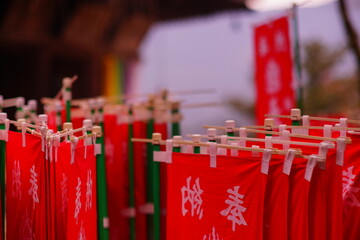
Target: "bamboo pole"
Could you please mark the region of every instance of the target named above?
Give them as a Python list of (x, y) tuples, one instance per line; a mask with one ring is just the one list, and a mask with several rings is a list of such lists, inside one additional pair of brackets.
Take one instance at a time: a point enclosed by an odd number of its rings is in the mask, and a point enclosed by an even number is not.
[[(153, 195), (154, 213), (153, 217), (154, 227), (154, 240), (160, 240), (161, 226), (160, 227), (161, 217), (161, 213), (160, 192), (160, 163), (158, 162), (153, 162)], [(159, 133), (154, 133), (152, 134), (153, 146), (153, 150), (156, 151), (160, 151), (160, 142), (162, 138), (161, 134)]]
[(57, 130), (60, 131), (62, 130), (62, 119), (61, 114), (62, 106), (60, 101), (56, 101), (55, 106), (56, 118), (56, 122)]
[(234, 120), (227, 120), (225, 123), (225, 130), (227, 134), (227, 136), (231, 137), (234, 136), (235, 122)]
[[(2, 232), (3, 234), (2, 238), (5, 239), (5, 210), (6, 202), (5, 196), (6, 188), (5, 183), (6, 173), (5, 168), (6, 170), (6, 141), (2, 140), (0, 140), (0, 174), (1, 194), (1, 199), (2, 217), (1, 215), (2, 221), (2, 226), (0, 226), (3, 230)], [(0, 113), (0, 130), (5, 130), (5, 121), (7, 118), (7, 114), (5, 113)]]
[[(294, 3), (292, 9), (292, 19), (294, 27), (294, 32), (293, 30), (294, 38), (294, 56), (295, 70), (295, 74), (297, 82), (298, 87), (297, 88), (297, 105), (300, 109), (304, 109), (304, 102), (302, 74), (301, 56), (300, 51), (299, 31), (298, 16), (297, 11), (298, 7), (296, 3)], [(299, 124), (297, 122), (293, 122), (293, 125)]]
[(98, 216), (98, 240), (109, 240), (108, 219), (107, 197), (106, 182), (105, 156), (104, 149), (104, 141), (101, 126), (92, 126), (92, 133), (96, 135), (96, 144), (100, 144), (101, 148), (101, 153), (96, 155), (97, 177), (97, 194)]
[[(175, 144), (177, 143), (173, 144), (173, 152), (177, 152), (180, 153), (181, 151), (181, 145), (179, 144)], [(180, 136), (174, 136), (173, 139), (175, 141), (182, 141), (182, 137)]]
[(30, 112), (30, 122), (33, 124), (35, 124), (36, 120), (37, 112), (37, 101), (34, 99), (32, 99), (28, 101), (28, 104)]
[(16, 119), (20, 119), (24, 118), (24, 112), (23, 108), (25, 103), (25, 99), (22, 97), (18, 97), (16, 100), (16, 111), (15, 115)]
[(66, 120), (67, 122), (71, 122), (71, 108), (72, 90), (72, 86), (73, 80), (70, 78), (64, 78), (62, 83), (63, 85), (62, 89), (63, 93), (63, 97), (66, 108)]
[[(154, 197), (153, 192), (154, 194), (153, 184), (154, 180), (153, 179), (153, 148), (152, 141), (151, 141), (147, 143), (147, 157), (146, 180), (146, 200), (148, 204), (153, 204), (154, 202)], [(152, 135), (154, 131), (154, 96), (150, 95), (148, 100), (148, 104), (147, 109), (149, 112), (149, 118), (146, 125), (146, 136), (148, 139), (152, 139)], [(154, 235), (155, 235), (154, 230), (154, 218), (153, 214), (149, 214), (147, 217), (147, 224), (148, 240), (153, 239)]]
[(217, 133), (216, 129), (212, 128), (208, 128), (210, 129), (207, 129), (207, 134), (206, 138), (207, 138), (209, 142), (216, 142)]
[[(194, 143), (200, 143), (201, 141), (201, 135), (197, 134), (193, 134), (192, 136), (192, 140)], [(193, 150), (194, 154), (200, 154), (201, 150), (200, 152), (200, 145), (197, 145), (195, 144)]]
[(178, 102), (172, 102), (171, 107), (172, 125), (172, 137), (176, 136), (180, 136), (181, 135), (180, 130), (180, 125), (181, 115), (179, 111), (180, 107), (180, 103)]
[[(130, 105), (128, 113), (129, 117), (128, 130), (128, 139), (129, 137), (128, 146), (128, 161), (129, 183), (129, 208), (131, 209), (135, 209), (135, 192), (134, 161), (134, 148), (133, 143), (131, 140), (133, 137), (133, 113), (132, 108)], [(130, 216), (130, 238), (131, 240), (135, 240), (136, 238), (136, 221), (135, 216)]]

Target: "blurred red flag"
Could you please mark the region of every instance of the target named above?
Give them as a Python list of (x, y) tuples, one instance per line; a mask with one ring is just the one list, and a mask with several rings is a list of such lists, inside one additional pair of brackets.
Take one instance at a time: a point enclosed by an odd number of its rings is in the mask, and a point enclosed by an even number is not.
[(217, 164), (216, 168), (211, 168), (209, 155), (173, 153), (172, 158), (172, 163), (167, 165), (168, 174), (167, 205), (167, 239), (177, 240), (186, 239), (262, 239), (263, 211), (266, 182), (267, 176), (261, 172), (261, 159), (254, 157), (239, 157), (217, 156)]
[(264, 239), (275, 240), (285, 240), (288, 238), (287, 225), (288, 215), (288, 211), (287, 207), (283, 207), (288, 205), (289, 185), (289, 176), (283, 173), (284, 158), (281, 159), (273, 157), (270, 162), (269, 170), (267, 180), (265, 196), (264, 207), (264, 224), (263, 228), (264, 234)]
[(63, 142), (59, 145), (62, 146), (58, 148), (58, 155), (55, 162), (55, 197), (56, 197), (55, 201), (56, 207), (55, 211), (56, 221), (55, 219), (56, 227), (56, 235), (58, 239), (66, 239), (67, 233), (68, 208), (69, 179), (71, 174), (70, 167), (70, 161), (71, 157), (70, 152), (70, 144), (66, 142)]
[[(343, 215), (342, 186), (342, 172), (343, 166), (337, 162), (336, 151), (329, 151), (326, 162), (326, 177), (325, 181), (326, 189), (326, 239), (333, 240), (337, 240), (342, 239), (343, 231)], [(319, 187), (325, 187), (323, 185)]]
[(257, 26), (254, 30), (255, 67), (256, 91), (256, 116), (258, 125), (263, 125), (264, 121), (264, 114), (289, 114), (291, 108), (295, 107), (295, 95), (293, 87), (292, 60), (290, 39), (289, 34), (289, 25), (287, 17), (282, 17), (265, 24)]
[[(339, 148), (337, 143), (335, 149), (329, 149), (326, 158), (326, 165), (324, 169), (320, 168), (317, 165), (314, 169), (313, 175), (310, 184), (308, 205), (309, 209), (309, 235), (310, 239), (331, 239), (333, 240), (342, 239), (343, 231), (343, 214), (342, 183), (342, 171), (343, 167), (341, 162), (338, 161), (336, 148)], [(319, 150), (318, 147), (307, 147), (303, 146), (302, 151), (304, 155), (318, 154)], [(323, 136), (323, 131), (317, 130), (310, 130), (311, 135), (319, 136)], [(311, 142), (315, 140), (294, 138), (295, 141), (307, 141)], [(340, 134), (337, 132), (333, 132), (332, 137), (336, 138)], [(352, 145), (348, 145), (349, 148)]]
[(110, 224), (109, 231), (110, 240), (123, 239), (129, 239), (129, 218), (125, 215), (125, 211), (129, 206), (129, 196), (128, 191), (129, 186), (128, 181), (128, 124), (124, 122), (118, 124), (116, 115), (107, 114), (104, 116), (105, 138), (106, 170), (107, 190), (108, 199), (109, 219)]
[(289, 182), (288, 217), (288, 235), (290, 239), (299, 240), (304, 240), (309, 239), (309, 216), (308, 207), (310, 182), (304, 178), (306, 170), (307, 160), (300, 158), (295, 158), (292, 165), (291, 170), (289, 177)]
[[(74, 163), (70, 164), (68, 198), (68, 211), (67, 234), (67, 239), (90, 239), (97, 240), (97, 206), (96, 175), (96, 158), (94, 154), (94, 145), (86, 146), (86, 157), (85, 154), (85, 147), (82, 141), (79, 141), (77, 148), (76, 146)], [(69, 161), (68, 157), (65, 161)], [(67, 151), (69, 147), (64, 150)], [(70, 151), (68, 153), (70, 156)]]

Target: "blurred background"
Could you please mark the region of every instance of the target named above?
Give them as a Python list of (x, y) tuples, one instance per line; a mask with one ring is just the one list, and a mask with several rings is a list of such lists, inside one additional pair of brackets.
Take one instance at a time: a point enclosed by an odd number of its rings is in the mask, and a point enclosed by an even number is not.
[[(353, 46), (348, 44), (352, 38), (360, 46), (356, 34), (360, 32), (360, 0), (317, 0), (301, 1), (273, 0), (106, 0), (1, 0), (0, 5), (0, 94), (7, 98), (23, 96), (27, 99), (46, 97), (54, 97), (61, 87), (61, 78), (68, 76), (79, 75), (72, 92), (74, 98), (92, 97), (102, 95), (134, 94), (143, 96), (167, 88), (174, 98), (181, 100), (183, 104), (220, 103), (206, 107), (199, 108), (184, 108), (183, 134), (199, 132), (203, 124), (222, 125), (225, 120), (234, 119), (241, 125), (254, 124), (254, 103), (255, 99), (254, 70), (253, 27), (270, 19), (289, 14), (293, 3), (298, 3), (298, 18), (303, 76), (301, 80), (304, 87), (304, 113), (326, 115), (357, 114), (359, 105), (359, 72), (360, 56), (356, 57)], [(344, 27), (348, 21), (354, 29), (353, 36)], [(191, 90), (199, 94), (183, 94)], [(346, 4), (345, 14), (340, 4)]]

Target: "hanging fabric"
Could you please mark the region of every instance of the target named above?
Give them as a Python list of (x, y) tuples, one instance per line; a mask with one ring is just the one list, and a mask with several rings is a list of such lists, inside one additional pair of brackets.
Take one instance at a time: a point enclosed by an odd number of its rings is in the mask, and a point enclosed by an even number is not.
[(167, 176), (168, 182), (167, 195), (168, 193), (167, 208), (168, 212), (167, 217), (167, 239), (211, 239), (211, 236), (217, 236), (218, 239), (263, 239), (262, 234), (263, 211), (265, 190), (266, 186), (266, 175), (261, 172), (261, 158), (247, 157), (239, 157), (217, 156), (217, 161), (216, 168), (210, 168), (210, 160), (209, 155), (173, 153), (171, 164), (167, 164), (168, 175)]
[(109, 219), (110, 223), (109, 234), (111, 240), (116, 240), (121, 238), (128, 239), (129, 237), (129, 222), (126, 209), (128, 208), (128, 165), (127, 161), (128, 157), (128, 124), (125, 122), (118, 122), (117, 115), (105, 114), (104, 119), (105, 134), (106, 174), (108, 197)]
[(7, 161), (6, 168), (6, 182), (7, 186), (6, 191), (6, 231), (7, 239), (47, 239), (46, 204), (46, 195), (44, 182), (45, 178), (44, 166), (45, 154), (41, 150), (41, 139), (28, 134), (26, 137), (26, 146), (22, 147), (22, 133), (9, 131), (9, 140), (6, 146), (6, 157)]
[[(75, 150), (75, 159), (74, 163), (70, 165), (68, 200), (67, 239), (81, 239), (94, 240), (98, 239), (97, 234), (97, 210), (96, 165), (96, 158), (94, 152), (94, 145), (87, 146), (87, 155), (85, 159), (84, 154), (85, 148), (81, 139), (78, 144)], [(68, 152), (68, 156), (70, 156), (71, 152)], [(61, 146), (59, 151), (62, 151)], [(65, 151), (69, 150), (66, 147)]]

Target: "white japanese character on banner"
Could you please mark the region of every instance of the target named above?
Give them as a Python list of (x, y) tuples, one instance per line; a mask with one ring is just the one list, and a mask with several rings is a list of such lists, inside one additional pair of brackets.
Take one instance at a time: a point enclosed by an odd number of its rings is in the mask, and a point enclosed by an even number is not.
[(228, 199), (224, 202), (229, 205), (226, 209), (221, 211), (220, 214), (223, 216), (227, 216), (228, 220), (232, 221), (232, 231), (235, 231), (236, 228), (236, 224), (240, 225), (244, 225), (247, 226), (247, 223), (244, 218), (243, 213), (247, 210), (246, 208), (242, 206), (243, 202), (244, 195), (240, 194), (239, 191), (240, 186), (236, 186), (232, 188), (234, 189), (228, 189), (227, 191), (229, 194)]
[(63, 173), (62, 173), (61, 190), (61, 201), (62, 203), (60, 211), (63, 212), (65, 212), (67, 210), (68, 204), (68, 180), (67, 176)]
[(114, 161), (114, 146), (109, 138), (106, 138), (105, 141), (105, 150), (107, 158), (108, 159), (106, 159), (108, 163), (113, 163)]
[(287, 45), (284, 32), (282, 31), (277, 31), (275, 34), (275, 47), (276, 51), (281, 52), (286, 51), (287, 49)]
[(85, 228), (83, 226), (83, 222), (82, 220), (81, 224), (78, 237), (78, 240), (86, 240)]
[(267, 63), (265, 68), (265, 89), (266, 93), (270, 95), (277, 94), (280, 90), (282, 86), (281, 87), (280, 76), (280, 69), (279, 65), (274, 59), (270, 59)]
[(86, 201), (85, 210), (86, 212), (91, 209), (92, 209), (92, 188), (93, 184), (92, 175), (92, 171), (88, 169), (87, 180), (86, 187), (87, 185), (86, 196)]
[(38, 175), (35, 170), (35, 165), (33, 165), (30, 169), (30, 174), (31, 174), (30, 178), (30, 182), (31, 186), (28, 192), (28, 194), (32, 196), (33, 202), (33, 208), (35, 208), (35, 204), (38, 203), (39, 203), (38, 191), (38, 187), (37, 178)]
[(289, 96), (288, 96), (284, 98), (283, 103), (283, 110), (288, 111), (290, 111), (292, 107), (293, 109), (294, 105), (294, 99)]
[(81, 180), (78, 176), (78, 184), (76, 188), (76, 196), (75, 203), (74, 218), (76, 219), (76, 223), (78, 223), (78, 217), (82, 206), (81, 201)]
[(199, 178), (196, 179), (191, 189), (190, 183), (191, 181), (191, 176), (186, 179), (186, 186), (181, 187), (182, 199), (182, 215), (185, 216), (188, 211), (186, 208), (186, 203), (189, 202), (190, 206), (190, 210), (191, 216), (198, 215), (199, 219), (202, 219), (203, 215), (203, 211), (202, 206), (203, 201), (201, 197), (201, 195), (204, 191), (200, 188)]
[(24, 240), (33, 240), (35, 239), (35, 235), (33, 231), (33, 223), (28, 213), (28, 209), (26, 209), (24, 214), (21, 219), (20, 232), (21, 230), (21, 239)]
[(21, 199), (22, 195), (21, 188), (22, 183), (21, 182), (21, 173), (20, 162), (19, 160), (15, 160), (14, 162), (14, 166), (12, 172), (12, 197), (16, 197), (19, 199)]
[(356, 175), (353, 174), (353, 170), (354, 166), (352, 166), (343, 171), (343, 179), (342, 177), (343, 183), (343, 198), (345, 206), (349, 208), (350, 207), (360, 207), (360, 203), (358, 199), (356, 197), (355, 193), (357, 193), (360, 189), (359, 187), (355, 187), (353, 186)]
[(267, 55), (269, 51), (268, 41), (267, 41), (266, 37), (262, 36), (261, 38), (260, 36), (259, 43), (259, 49), (258, 47), (260, 55), (262, 57), (263, 57)]
[(213, 227), (212, 230), (212, 232), (208, 234), (205, 234), (203, 238), (203, 240), (224, 240), (219, 237), (219, 234), (216, 233), (215, 227)]

